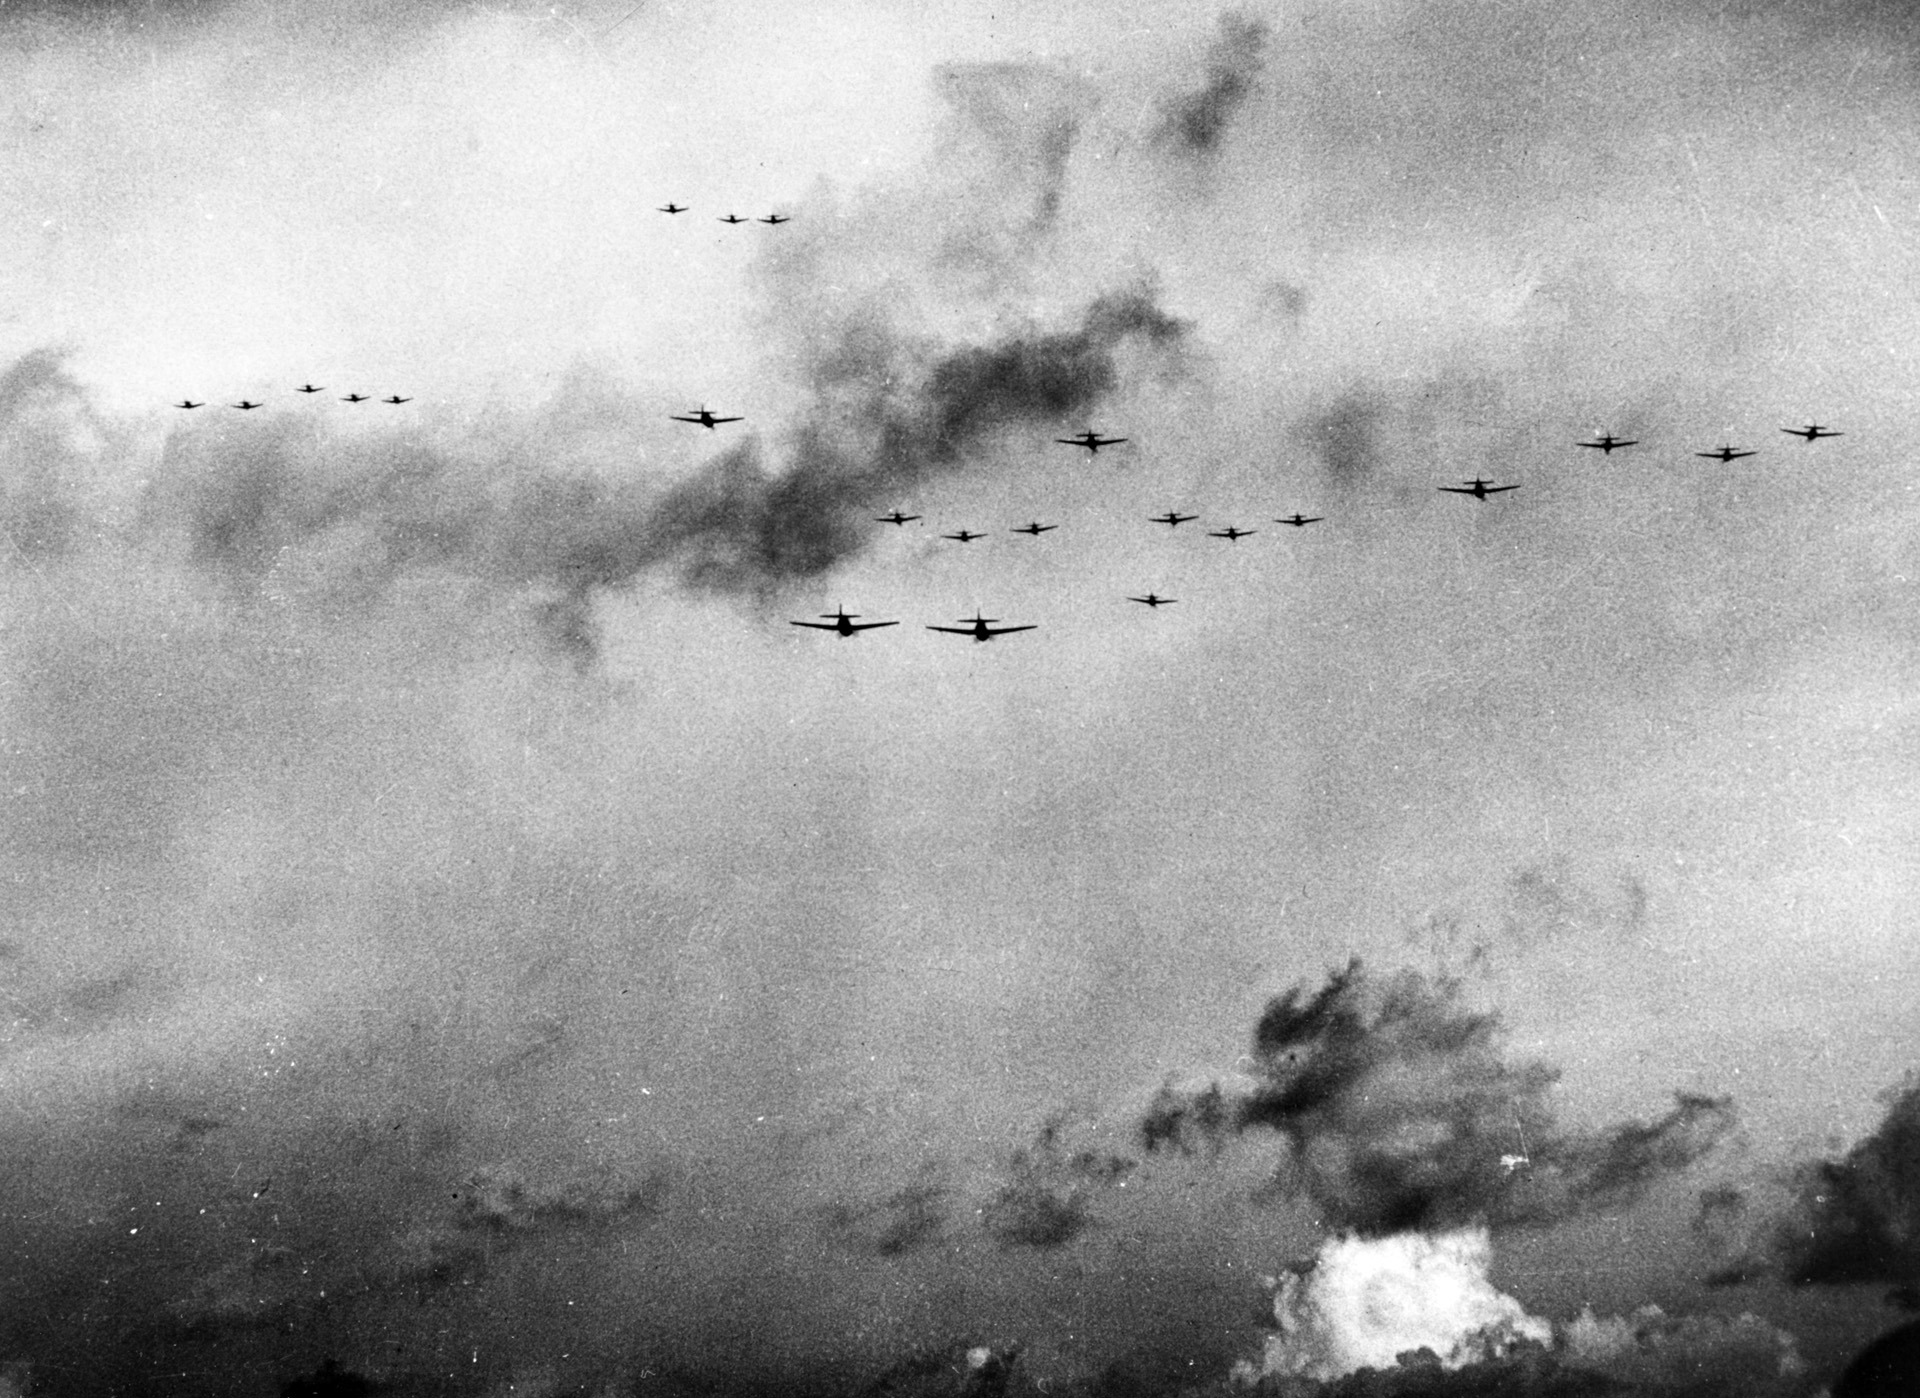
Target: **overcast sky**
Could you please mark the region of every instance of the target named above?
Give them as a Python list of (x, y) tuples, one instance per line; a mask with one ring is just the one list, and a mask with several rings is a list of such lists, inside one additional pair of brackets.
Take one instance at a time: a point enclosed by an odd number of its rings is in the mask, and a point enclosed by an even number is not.
[[(23, 5), (0, 10), (0, 517), (6, 918), (0, 941), (6, 1349), (48, 1391), (264, 1392), (329, 1358), (392, 1382), (459, 1370), (464, 1392), (732, 1362), (861, 1374), (959, 1335), (1026, 1342), (1032, 1372), (1070, 1376), (1187, 1352), (1209, 1373), (1259, 1345), (1248, 1278), (1308, 1253), (1340, 1217), (1262, 1184), (1287, 1141), (1241, 1137), (1215, 1156), (1145, 1161), (1136, 1126), (1158, 1088), (1243, 1071), (1264, 1004), (1348, 964), (1417, 972), (1499, 1019), (1501, 1052), (1559, 1073), (1513, 1112), (1574, 1136), (1664, 1118), (1678, 1093), (1731, 1097), (1739, 1126), (1627, 1202), (1513, 1230), (1495, 1244), (1500, 1283), (1543, 1314), (1648, 1300), (1815, 1315), (1822, 1292), (1705, 1293), (1705, 1252), (1677, 1241), (1702, 1189), (1757, 1190), (1874, 1132), (1915, 1056), (1916, 734), (1916, 25), (1893, 4), (1261, 4), (563, 4)], [(924, 630), (976, 612), (1037, 629), (985, 645)], [(848, 640), (785, 624), (840, 608), (901, 625)], [(1828, 1358), (1894, 1320), (1869, 1291)], [(1088, 427), (1128, 440), (1094, 457), (1052, 441)], [(1478, 476), (1522, 488), (1481, 502), (1435, 489)], [(712, 432), (667, 418), (701, 406), (747, 419)], [(1809, 445), (1779, 431), (1813, 420), (1846, 434)], [(1600, 431), (1640, 440), (1609, 455), (1573, 445)]]

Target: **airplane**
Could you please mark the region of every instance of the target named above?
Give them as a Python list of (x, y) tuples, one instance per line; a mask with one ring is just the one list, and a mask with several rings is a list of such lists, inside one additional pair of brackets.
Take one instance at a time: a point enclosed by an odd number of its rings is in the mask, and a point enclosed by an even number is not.
[(189, 400), (184, 400), (176, 404), (172, 404), (177, 408), (186, 409), (191, 409), (205, 405), (204, 400), (201, 402), (196, 402)]
[(832, 620), (824, 622), (804, 621), (790, 621), (793, 626), (832, 631), (843, 637), (850, 637), (861, 631), (897, 625), (898, 621), (866, 622), (855, 622), (852, 618), (860, 614), (845, 614), (843, 605), (833, 614), (819, 614)]
[(1175, 603), (1178, 599), (1164, 598), (1150, 591), (1146, 596), (1130, 596), (1126, 599), (1147, 605), (1151, 608), (1156, 608), (1161, 605), (1170, 605)]
[(1596, 441), (1575, 443), (1580, 447), (1591, 448), (1602, 450), (1603, 454), (1610, 455), (1611, 450), (1621, 447), (1638, 444), (1638, 439), (1617, 439), (1608, 434), (1599, 434)]
[(1061, 439), (1054, 439), (1057, 443), (1084, 447), (1093, 455), (1102, 447), (1122, 443), (1129, 439), (1117, 438), (1103, 438), (1090, 429), (1073, 437)]
[(351, 393), (343, 397), (340, 401), (356, 403), (366, 401), (368, 396)]
[(314, 386), (309, 384), (301, 386), (295, 390), (305, 394), (311, 394), (323, 391), (324, 386)]
[(719, 424), (740, 421), (744, 419), (738, 416), (728, 417), (716, 417), (703, 406), (693, 415), (669, 415), (671, 420), (698, 424), (711, 430)]
[(1182, 515), (1170, 510), (1166, 515), (1151, 518), (1150, 522), (1162, 523), (1175, 528), (1179, 523), (1197, 519), (1197, 515), (1188, 514)]
[(397, 405), (412, 401), (412, 397), (402, 397), (395, 395), (381, 400), (383, 403)]
[(975, 539), (986, 537), (983, 533), (970, 532), (964, 528), (956, 533), (946, 534), (940, 537), (964, 543), (968, 543)]
[(1277, 519), (1273, 521), (1297, 527), (1303, 527), (1314, 522), (1321, 522), (1326, 517), (1306, 517), (1297, 512), (1293, 516)]
[(1693, 453), (1699, 457), (1714, 459), (1724, 463), (1756, 454), (1754, 450), (1738, 451), (1726, 445), (1722, 447), (1714, 451)]
[(1825, 429), (1816, 424), (1811, 424), (1805, 428), (1784, 428), (1779, 430), (1785, 433), (1798, 436), (1809, 442), (1820, 438), (1840, 436), (1845, 434), (1837, 430)]
[(774, 214), (756, 220), (771, 225), (777, 225), (785, 222), (790, 221), (790, 216), (785, 216)]
[(1490, 495), (1520, 488), (1518, 485), (1496, 486), (1480, 478), (1475, 478), (1461, 486), (1453, 487), (1437, 487), (1440, 491), (1468, 495), (1483, 501)]
[(1220, 531), (1210, 531), (1208, 537), (1225, 538), (1236, 543), (1238, 538), (1252, 535), (1258, 532), (1257, 530), (1240, 530), (1231, 525), (1227, 529)]
[(252, 410), (264, 405), (259, 402), (255, 402), (244, 400), (230, 406), (243, 410)]
[(935, 626), (929, 625), (925, 629), (970, 636), (976, 641), (985, 642), (997, 636), (1026, 630), (1037, 629), (1036, 625), (1026, 625), (1002, 627), (990, 625), (998, 619), (984, 618), (976, 612), (976, 617), (969, 619), (959, 619), (968, 624), (963, 627)]
[(675, 214), (686, 211), (688, 206), (679, 206), (670, 201), (667, 206), (658, 206), (658, 211), (670, 214)]
[(731, 213), (727, 215), (719, 217), (718, 221), (730, 224), (738, 224), (749, 220)]
[(921, 516), (913, 515), (906, 515), (896, 509), (887, 516), (875, 517), (875, 522), (884, 522), (896, 525), (904, 525), (904, 523), (921, 519)]
[(1036, 537), (1040, 534), (1058, 528), (1058, 525), (1043, 525), (1034, 520), (1026, 526), (1009, 530), (1013, 532), (1031, 535)]

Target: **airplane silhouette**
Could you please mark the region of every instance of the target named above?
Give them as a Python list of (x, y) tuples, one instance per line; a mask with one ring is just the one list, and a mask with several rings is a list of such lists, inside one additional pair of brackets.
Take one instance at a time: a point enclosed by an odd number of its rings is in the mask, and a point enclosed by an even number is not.
[(658, 211), (670, 214), (675, 214), (686, 211), (688, 206), (679, 206), (670, 201), (668, 205), (664, 206), (658, 206)]
[(1483, 501), (1490, 495), (1520, 488), (1518, 485), (1496, 486), (1480, 478), (1474, 478), (1463, 486), (1435, 488), (1440, 491), (1468, 495)]
[(1040, 534), (1060, 527), (1056, 525), (1043, 525), (1034, 520), (1026, 526), (1013, 529), (1009, 532), (1028, 534), (1036, 537)]
[(904, 523), (921, 519), (923, 517), (916, 515), (907, 515), (897, 510), (886, 516), (875, 517), (876, 522), (884, 522), (897, 525), (904, 525)]
[(1599, 434), (1596, 441), (1575, 443), (1580, 447), (1591, 448), (1602, 450), (1603, 454), (1610, 455), (1611, 450), (1621, 447), (1638, 444), (1638, 439), (1617, 439), (1608, 434)]
[(749, 220), (731, 213), (727, 215), (719, 217), (718, 221), (730, 224), (738, 224)]
[(196, 402), (189, 400), (184, 400), (171, 406), (183, 409), (191, 409), (205, 405), (204, 400), (201, 402)]
[(259, 402), (255, 402), (244, 400), (230, 406), (243, 410), (252, 410), (264, 405)]
[(357, 402), (367, 401), (367, 395), (360, 395), (355, 393), (351, 393), (343, 397), (340, 401), (359, 403)]
[(396, 395), (380, 400), (384, 403), (397, 405), (412, 401), (412, 397), (402, 397)]
[(1785, 433), (1798, 436), (1809, 442), (1822, 438), (1844, 435), (1844, 433), (1836, 430), (1825, 429), (1816, 424), (1811, 424), (1805, 428), (1785, 428), (1779, 429)]
[(827, 622), (791, 621), (793, 626), (832, 631), (843, 637), (850, 637), (861, 631), (897, 625), (898, 621), (866, 622), (855, 622), (852, 618), (860, 614), (845, 614), (843, 605), (833, 614), (819, 614), (832, 620)]
[(1199, 518), (1191, 514), (1183, 515), (1169, 510), (1167, 514), (1151, 518), (1150, 522), (1162, 523), (1175, 528), (1179, 523)]
[(1170, 605), (1175, 603), (1178, 599), (1164, 598), (1150, 591), (1146, 596), (1130, 596), (1126, 599), (1147, 605), (1151, 608), (1156, 608), (1161, 605)]
[(1326, 517), (1305, 517), (1297, 511), (1293, 516), (1277, 519), (1273, 521), (1297, 527), (1303, 527), (1314, 522), (1321, 522)]
[(1208, 537), (1225, 538), (1236, 543), (1238, 538), (1256, 534), (1258, 530), (1240, 530), (1231, 525), (1227, 529), (1220, 531), (1210, 531)]
[(324, 390), (324, 386), (315, 386), (309, 384), (300, 386), (296, 391), (306, 394), (316, 393)]
[(970, 532), (964, 528), (956, 533), (946, 534), (940, 537), (964, 543), (968, 543), (975, 539), (985, 537), (983, 533)]
[(1037, 625), (1025, 625), (1001, 627), (990, 625), (998, 619), (984, 618), (976, 612), (976, 617), (969, 619), (959, 619), (967, 624), (961, 627), (939, 626), (928, 625), (926, 629), (955, 634), (971, 636), (975, 641), (984, 642), (997, 636), (1026, 630), (1037, 629)]
[(712, 414), (703, 405), (696, 414), (688, 415), (669, 415), (671, 420), (698, 424), (711, 430), (719, 424), (740, 421), (744, 419), (738, 416), (726, 417), (718, 417)]
[(1723, 462), (1729, 462), (1733, 460), (1751, 456), (1758, 453), (1752, 450), (1736, 450), (1727, 445), (1713, 451), (1693, 453), (1698, 457), (1713, 459)]
[(789, 216), (784, 216), (774, 214), (756, 220), (771, 225), (777, 225), (791, 220)]
[(1117, 438), (1103, 438), (1090, 429), (1072, 437), (1054, 440), (1061, 444), (1078, 446), (1086, 448), (1090, 454), (1096, 454), (1101, 447), (1122, 443), (1129, 439)]

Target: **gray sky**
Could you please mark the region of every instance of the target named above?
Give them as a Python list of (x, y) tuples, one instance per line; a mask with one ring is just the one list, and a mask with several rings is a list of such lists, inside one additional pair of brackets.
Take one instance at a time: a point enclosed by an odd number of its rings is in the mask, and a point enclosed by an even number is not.
[[(1707, 1262), (1670, 1243), (1701, 1187), (1758, 1184), (1873, 1132), (1913, 1055), (1914, 555), (1914, 26), (1893, 6), (1382, 4), (1201, 8), (623, 4), (418, 7), (10, 7), (0, 18), (0, 353), (8, 923), (0, 972), (12, 1346), (50, 1385), (219, 1361), (258, 1393), (331, 1355), (366, 1373), (576, 1382), (707, 1352), (865, 1371), (959, 1333), (1028, 1340), (1034, 1372), (1086, 1373), (1136, 1349), (1219, 1360), (1258, 1343), (1241, 1289), (1321, 1236), (1308, 1204), (1255, 1202), (1281, 1141), (1101, 1178), (1073, 1154), (1140, 1156), (1132, 1127), (1159, 1085), (1232, 1072), (1269, 997), (1347, 963), (1459, 975), (1514, 1057), (1559, 1069), (1549, 1105), (1569, 1132), (1660, 1118), (1680, 1091), (1733, 1097), (1741, 1131), (1627, 1211), (1502, 1243), (1499, 1280), (1539, 1312), (1699, 1293)], [(1086, 1217), (1061, 1247), (1006, 1241), (1026, 1186)], [(985, 647), (923, 630), (974, 611), (1043, 628)], [(838, 607), (903, 625), (846, 642), (784, 624)], [(75, 1350), (86, 1315), (115, 1317), (129, 1349)], [(1482, 504), (1433, 489), (1479, 474), (1524, 487)], [(1089, 425), (1130, 440), (1093, 459), (1050, 442)], [(665, 419), (700, 404), (748, 419), (713, 433)], [(1642, 439), (1609, 457), (1571, 445), (1599, 430)], [(1847, 433), (1809, 446), (1778, 431), (1812, 419)], [(1726, 466), (1692, 455), (1726, 442), (1761, 454)]]

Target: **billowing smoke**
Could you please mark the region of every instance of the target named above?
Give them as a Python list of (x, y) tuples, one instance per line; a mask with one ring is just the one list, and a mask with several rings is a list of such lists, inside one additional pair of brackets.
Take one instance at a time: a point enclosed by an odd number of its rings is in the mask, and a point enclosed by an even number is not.
[(1220, 146), (1237, 112), (1251, 97), (1264, 62), (1264, 51), (1269, 38), (1268, 26), (1258, 18), (1241, 12), (1223, 15), (1210, 54), (1204, 86), (1168, 101), (1162, 137), (1183, 154), (1202, 157), (1212, 156)]

